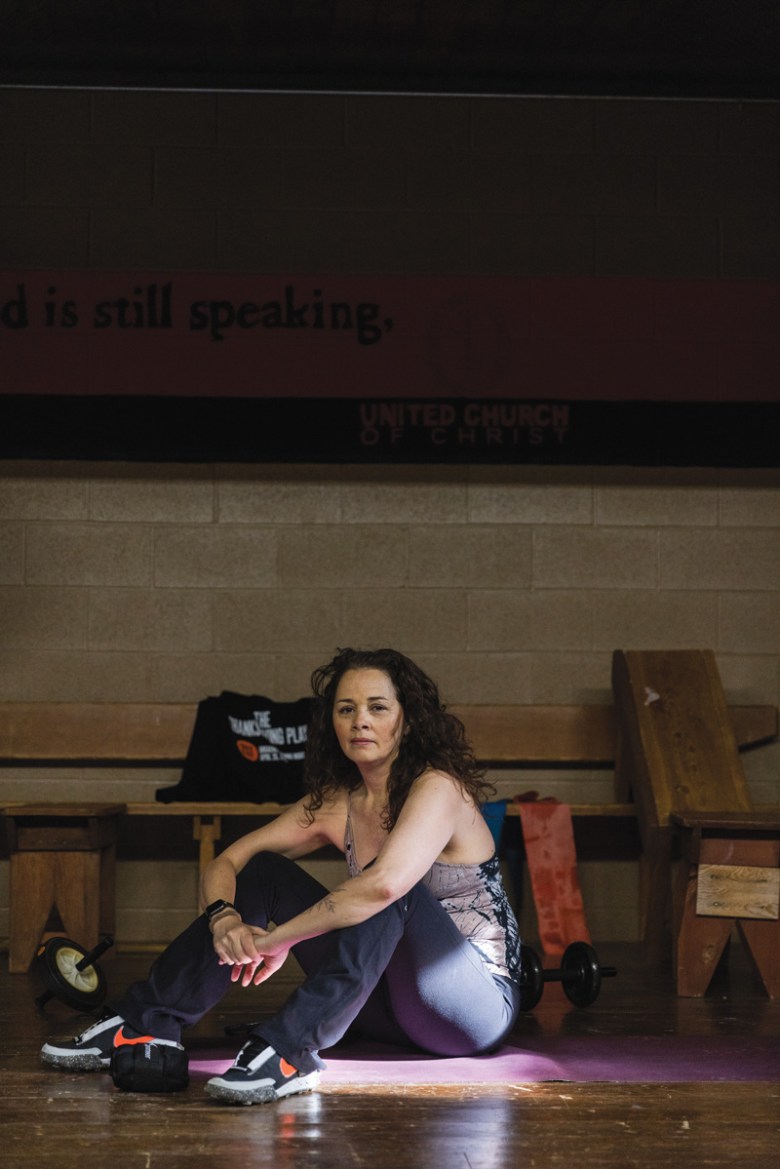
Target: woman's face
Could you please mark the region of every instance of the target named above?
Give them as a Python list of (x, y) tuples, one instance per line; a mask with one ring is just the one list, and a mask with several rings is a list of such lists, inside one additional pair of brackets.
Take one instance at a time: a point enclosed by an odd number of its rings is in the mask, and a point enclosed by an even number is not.
[(382, 670), (365, 668), (345, 671), (338, 684), (333, 709), (333, 723), (336, 735), (344, 754), (360, 768), (384, 766), (389, 768), (398, 753), (405, 727), (404, 713), (389, 675)]

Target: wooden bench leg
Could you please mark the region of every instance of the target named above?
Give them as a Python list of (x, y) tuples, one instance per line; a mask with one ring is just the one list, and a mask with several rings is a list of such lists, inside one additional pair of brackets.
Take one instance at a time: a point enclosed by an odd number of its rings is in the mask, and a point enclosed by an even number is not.
[[(732, 931), (736, 927), (769, 996), (774, 998), (780, 995), (780, 921), (775, 894), (780, 845), (773, 831), (746, 837), (724, 831), (702, 837), (700, 830), (682, 828), (683, 853), (674, 893), (675, 968), (678, 995), (697, 998), (705, 994)], [(750, 873), (753, 881), (759, 879), (762, 892), (756, 895), (744, 877)], [(752, 891), (745, 895), (746, 884)]]
[(199, 842), (199, 873), (201, 876), (207, 865), (215, 858), (215, 846), (221, 838), (221, 815), (206, 816), (202, 815), (195, 815), (193, 821), (193, 838)]
[[(102, 932), (113, 932), (114, 893), (112, 879), (114, 858), (113, 849), (100, 851), (42, 852), (31, 851), (12, 854), (10, 864), (10, 919), (9, 972), (24, 973), (29, 969), (42, 938), (51, 912), (55, 907), (59, 913), (65, 933), (72, 939), (88, 949), (96, 945)], [(105, 872), (107, 887), (103, 889), (102, 880)]]
[(643, 853), (640, 859), (640, 908), (644, 958), (650, 964), (658, 964), (667, 953), (670, 924), (670, 904), (671, 834), (666, 828), (647, 832), (643, 844)]
[(54, 903), (54, 854), (43, 852), (12, 854), (10, 861), (9, 972), (14, 973), (25, 973), (29, 968)]
[(705, 995), (730, 936), (734, 922), (731, 918), (699, 916), (696, 911), (698, 883), (697, 879), (698, 867), (683, 860), (676, 883), (674, 901), (674, 955), (676, 990), (680, 997), (701, 997)]
[(747, 950), (751, 956), (757, 972), (770, 998), (780, 998), (780, 921), (739, 919), (737, 926)]

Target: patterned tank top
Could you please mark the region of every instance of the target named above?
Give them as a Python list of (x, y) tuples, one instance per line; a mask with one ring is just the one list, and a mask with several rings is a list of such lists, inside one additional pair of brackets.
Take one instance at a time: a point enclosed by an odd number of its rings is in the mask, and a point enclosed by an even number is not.
[[(503, 886), (499, 857), (495, 855), (488, 860), (478, 864), (447, 864), (436, 860), (422, 880), (450, 916), (463, 936), (471, 942), (492, 973), (519, 983), (520, 973), (520, 940), (517, 922)], [(356, 860), (350, 804), (348, 800), (344, 847), (348, 869), (351, 876), (357, 875), (362, 871)]]

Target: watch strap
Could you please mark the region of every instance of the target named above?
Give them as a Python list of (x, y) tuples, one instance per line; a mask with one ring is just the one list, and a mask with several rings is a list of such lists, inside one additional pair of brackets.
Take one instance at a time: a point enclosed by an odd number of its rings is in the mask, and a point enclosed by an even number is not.
[(205, 911), (205, 915), (209, 923), (217, 916), (226, 910), (237, 912), (233, 903), (223, 899), (219, 899), (206, 907)]

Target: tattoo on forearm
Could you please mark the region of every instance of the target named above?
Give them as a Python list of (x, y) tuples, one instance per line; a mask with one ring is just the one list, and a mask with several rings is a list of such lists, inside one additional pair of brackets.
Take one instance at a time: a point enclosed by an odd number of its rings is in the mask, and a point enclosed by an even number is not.
[(331, 914), (336, 913), (337, 905), (336, 899), (333, 893), (329, 893), (323, 898), (305, 911), (306, 914), (317, 914), (323, 912)]

